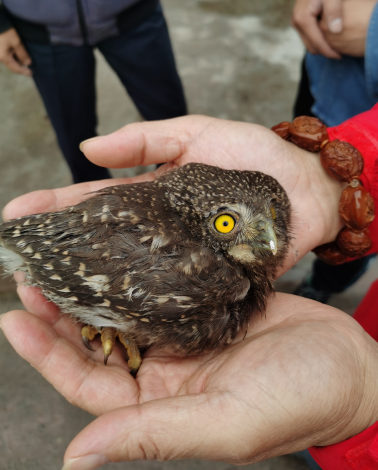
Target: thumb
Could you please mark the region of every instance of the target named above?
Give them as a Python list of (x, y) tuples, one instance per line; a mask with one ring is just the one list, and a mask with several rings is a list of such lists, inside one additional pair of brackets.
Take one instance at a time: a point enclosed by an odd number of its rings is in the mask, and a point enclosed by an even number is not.
[(156, 163), (166, 163), (177, 159), (183, 156), (191, 139), (205, 128), (211, 122), (216, 121), (215, 119), (202, 116), (186, 116), (180, 118), (151, 122), (143, 122), (130, 124), (111, 134), (86, 140), (80, 144), (80, 148), (88, 159), (99, 166), (105, 166), (109, 168), (123, 168), (141, 165), (145, 166)]
[[(107, 463), (112, 462), (142, 460), (167, 460), (191, 458), (235, 462), (240, 460), (240, 450), (237, 445), (243, 440), (235, 428), (230, 425), (222, 398), (218, 394), (211, 397), (202, 393), (200, 394), (168, 398), (151, 401), (143, 404), (117, 409), (103, 415), (94, 421), (76, 436), (66, 451), (63, 470), (91, 470)], [(222, 424), (217, 418), (221, 410)]]
[(331, 33), (341, 33), (343, 28), (343, 22), (342, 15), (343, 17), (342, 4), (342, 0), (328, 0), (323, 2), (323, 15), (327, 25), (328, 29)]

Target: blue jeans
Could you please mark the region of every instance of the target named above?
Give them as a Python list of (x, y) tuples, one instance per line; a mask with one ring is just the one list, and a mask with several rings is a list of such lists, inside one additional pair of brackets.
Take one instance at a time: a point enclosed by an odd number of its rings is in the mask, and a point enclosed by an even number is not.
[[(95, 57), (91, 46), (50, 45), (26, 42), (25, 45), (32, 59), (33, 78), (43, 101), (57, 137), (59, 145), (72, 173), (74, 183), (110, 178), (109, 170), (97, 166), (88, 161), (79, 150), (79, 142), (96, 135), (97, 118), (96, 109), (95, 74)], [(162, 10), (160, 6), (149, 17), (136, 27), (117, 36), (103, 41), (96, 46), (116, 73), (142, 116), (147, 120), (166, 119), (185, 115), (187, 111), (182, 85), (177, 72), (168, 31)]]

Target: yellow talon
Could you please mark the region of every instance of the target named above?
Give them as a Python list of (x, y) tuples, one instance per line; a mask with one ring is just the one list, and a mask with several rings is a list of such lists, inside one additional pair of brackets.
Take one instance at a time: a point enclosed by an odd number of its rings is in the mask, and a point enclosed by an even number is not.
[(87, 325), (82, 328), (81, 332), (82, 338), (84, 344), (89, 350), (94, 351), (90, 344), (90, 340), (91, 342), (99, 332), (96, 328), (89, 325)]
[(107, 327), (102, 329), (101, 337), (102, 347), (103, 345), (104, 359), (104, 364), (106, 365), (109, 357), (111, 354), (114, 348), (115, 342), (115, 340), (117, 336), (117, 330), (113, 328)]

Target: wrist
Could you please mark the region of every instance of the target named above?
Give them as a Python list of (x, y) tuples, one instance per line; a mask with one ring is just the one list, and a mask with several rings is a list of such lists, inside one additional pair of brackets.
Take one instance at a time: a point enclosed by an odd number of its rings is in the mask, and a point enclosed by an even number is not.
[(308, 188), (315, 202), (319, 207), (321, 218), (319, 225), (319, 232), (313, 248), (317, 246), (332, 242), (335, 240), (338, 234), (345, 224), (339, 213), (339, 203), (341, 195), (348, 183), (336, 180), (328, 175), (321, 163), (319, 152), (315, 154), (308, 152), (302, 158), (306, 158), (311, 186)]
[[(320, 219), (331, 210), (335, 200), (331, 195), (335, 193), (331, 188), (336, 188), (336, 195), (339, 188), (343, 189), (338, 206), (338, 212), (345, 226), (338, 234), (335, 240), (329, 243), (322, 244), (313, 250), (317, 256), (327, 263), (335, 265), (345, 263), (349, 258), (362, 257), (371, 249), (373, 243), (368, 228), (374, 218), (374, 200), (370, 193), (361, 183), (361, 177), (364, 167), (364, 160), (359, 150), (348, 142), (337, 139), (332, 139), (325, 126), (317, 118), (302, 116), (297, 118), (292, 123), (284, 121), (271, 129), (283, 139), (291, 142), (300, 148), (313, 153), (320, 151), (320, 161), (326, 172), (330, 177), (340, 183), (346, 183), (333, 187), (330, 182), (326, 186), (331, 190), (321, 194), (315, 190), (321, 186), (316, 169), (306, 176), (309, 182), (307, 190), (312, 187), (315, 191), (312, 200), (310, 204), (314, 226), (320, 225), (315, 217), (316, 211)], [(319, 234), (328, 238), (328, 230), (340, 224), (336, 219), (333, 221), (326, 217), (324, 225), (317, 228)], [(329, 206), (327, 211), (324, 203), (330, 193), (331, 197), (327, 202)], [(327, 221), (331, 223), (330, 227)]]

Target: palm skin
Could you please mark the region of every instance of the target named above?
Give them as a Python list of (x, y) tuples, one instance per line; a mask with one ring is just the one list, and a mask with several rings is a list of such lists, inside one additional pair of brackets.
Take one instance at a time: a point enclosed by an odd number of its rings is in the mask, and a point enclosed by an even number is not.
[[(237, 463), (248, 463), (315, 445), (325, 445), (340, 441), (360, 432), (378, 419), (377, 404), (378, 349), (376, 344), (353, 319), (335, 309), (308, 300), (282, 294), (270, 299), (265, 316), (254, 318), (246, 336), (220, 353), (183, 358), (171, 355), (168, 351), (148, 351), (135, 380), (129, 375), (121, 347), (115, 350), (107, 367), (103, 366), (101, 347), (94, 352), (86, 350), (81, 342), (80, 327), (65, 317), (35, 289), (20, 287), (19, 292), (28, 312), (10, 312), (1, 318), (2, 329), (17, 352), (39, 370), (50, 383), (72, 403), (100, 417), (77, 436), (67, 450), (65, 460), (93, 454), (103, 454), (110, 460), (202, 458)], [(288, 269), (304, 254), (317, 245), (333, 240), (341, 227), (341, 221), (335, 216), (342, 186), (326, 176), (317, 157), (286, 143), (269, 131), (258, 126), (200, 117), (187, 117), (158, 123), (142, 123), (129, 126), (111, 135), (84, 144), (83, 151), (93, 162), (115, 168), (157, 162), (171, 162), (157, 171), (194, 161), (230, 168), (258, 170), (274, 176), (286, 189), (296, 213), (295, 238), (284, 269)], [(85, 193), (116, 182), (112, 180), (85, 184), (53, 191), (41, 191), (16, 199), (5, 208), (4, 215), (7, 219), (31, 213), (55, 210), (80, 201)], [(154, 178), (153, 173), (136, 180)]]

